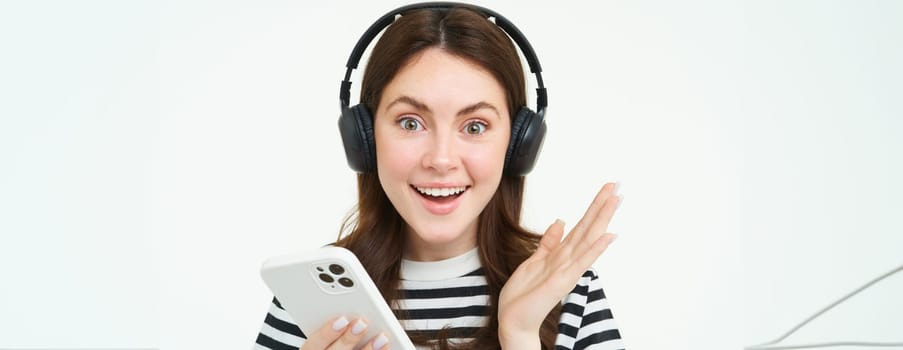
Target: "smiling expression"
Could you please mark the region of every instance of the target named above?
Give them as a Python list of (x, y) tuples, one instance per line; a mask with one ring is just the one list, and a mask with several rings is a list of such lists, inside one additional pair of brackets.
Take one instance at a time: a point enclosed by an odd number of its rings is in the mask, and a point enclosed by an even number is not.
[(385, 193), (407, 225), (405, 255), (414, 260), (436, 260), (456, 256), (476, 246), (477, 218), (496, 191), (501, 179), (510, 132), (510, 123), (504, 88), (488, 71), (468, 60), (452, 55), (438, 48), (430, 48), (416, 55), (403, 67), (383, 90), (374, 122), (378, 177)]

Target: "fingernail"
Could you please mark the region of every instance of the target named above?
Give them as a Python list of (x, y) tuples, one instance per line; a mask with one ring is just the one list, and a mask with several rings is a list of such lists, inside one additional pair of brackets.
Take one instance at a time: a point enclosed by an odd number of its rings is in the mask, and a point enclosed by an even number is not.
[(611, 234), (612, 237), (610, 243), (612, 243), (619, 237), (617, 236), (619, 235), (611, 233), (613, 234)]
[(378, 350), (382, 348), (388, 343), (388, 339), (382, 334), (381, 333), (373, 343), (373, 348)]
[(565, 223), (562, 219), (558, 218), (556, 220), (556, 224), (558, 224), (564, 226), (565, 224)]
[(623, 202), (624, 198), (624, 196), (623, 194), (619, 194), (618, 197), (618, 203), (616, 207), (616, 208), (620, 207)]
[(616, 194), (619, 190), (621, 186), (621, 182), (620, 181), (616, 181), (615, 184), (614, 191)]
[(333, 330), (338, 331), (344, 329), (349, 323), (348, 319), (344, 316), (343, 316), (333, 322), (332, 326)]
[(358, 320), (354, 325), (351, 330), (352, 334), (357, 335), (361, 334), (366, 328), (368, 326), (362, 320)]

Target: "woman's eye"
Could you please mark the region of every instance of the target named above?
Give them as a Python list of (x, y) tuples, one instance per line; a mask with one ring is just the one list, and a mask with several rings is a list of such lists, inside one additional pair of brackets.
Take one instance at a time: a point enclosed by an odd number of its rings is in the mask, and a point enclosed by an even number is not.
[(416, 119), (410, 118), (404, 118), (399, 121), (399, 126), (400, 124), (401, 128), (407, 131), (416, 131), (421, 129), (421, 127), (420, 123)]
[(487, 127), (485, 123), (479, 122), (473, 121), (475, 122), (468, 123), (465, 128), (466, 133), (473, 135), (479, 135), (485, 132), (485, 131)]

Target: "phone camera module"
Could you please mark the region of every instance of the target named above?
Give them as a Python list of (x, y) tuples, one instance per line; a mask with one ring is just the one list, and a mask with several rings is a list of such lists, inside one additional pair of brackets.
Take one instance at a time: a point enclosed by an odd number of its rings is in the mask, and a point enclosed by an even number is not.
[(343, 286), (349, 288), (353, 286), (354, 285), (353, 281), (349, 278), (345, 277), (343, 277), (338, 280), (338, 282)]
[(329, 275), (324, 273), (320, 273), (318, 277), (323, 281), (327, 283), (333, 283), (334, 281), (334, 279)]
[(330, 272), (331, 272), (336, 275), (340, 275), (344, 273), (345, 271), (345, 269), (341, 266), (337, 264), (331, 264), (329, 267)]

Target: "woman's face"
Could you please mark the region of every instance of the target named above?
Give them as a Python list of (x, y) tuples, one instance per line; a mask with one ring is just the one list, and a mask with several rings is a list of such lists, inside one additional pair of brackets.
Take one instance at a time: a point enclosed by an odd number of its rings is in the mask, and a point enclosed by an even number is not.
[(406, 254), (414, 260), (438, 260), (464, 253), (476, 245), (477, 218), (496, 191), (501, 179), (510, 132), (510, 123), (504, 88), (490, 73), (474, 63), (449, 54), (440, 49), (432, 48), (424, 51), (404, 66), (383, 90), (374, 122), (378, 174), (383, 189), (408, 226)]

